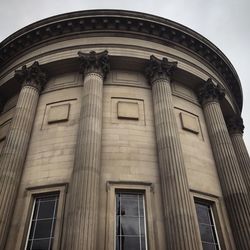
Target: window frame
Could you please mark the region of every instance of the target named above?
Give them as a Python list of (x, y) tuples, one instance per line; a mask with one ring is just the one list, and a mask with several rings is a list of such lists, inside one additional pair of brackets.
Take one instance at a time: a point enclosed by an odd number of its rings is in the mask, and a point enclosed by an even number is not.
[(209, 205), (212, 213), (213, 221), (216, 235), (219, 247), (220, 250), (236, 249), (233, 241), (232, 240), (232, 234), (230, 230), (229, 222), (227, 218), (227, 213), (222, 200), (220, 197), (214, 195), (208, 194), (202, 192), (194, 191), (192, 190), (191, 194), (193, 199), (193, 209), (195, 217), (195, 220), (196, 226), (200, 241), (200, 248), (203, 249), (200, 234), (198, 218), (195, 206), (195, 202), (200, 203), (205, 205)]
[[(26, 249), (27, 244), (28, 240), (33, 213), (35, 199), (43, 196), (50, 195), (58, 194), (58, 202), (57, 207), (56, 220), (54, 228), (53, 250), (59, 250), (61, 245), (63, 219), (64, 219), (65, 200), (68, 187), (68, 183), (60, 183), (58, 184), (47, 185), (43, 186), (31, 187), (26, 188), (25, 193), (25, 200), (23, 218), (22, 223), (24, 226), (19, 232), (20, 237), (22, 237), (21, 243), (19, 249)], [(18, 249), (18, 245), (17, 248)]]
[[(140, 191), (134, 191), (136, 190), (130, 191), (119, 190), (121, 189), (115, 191), (116, 201), (116, 205), (117, 203), (117, 194), (122, 195), (122, 194), (127, 195), (134, 195), (135, 197), (140, 195), (142, 196), (143, 212), (143, 219), (144, 229), (145, 247), (146, 247), (145, 250), (148, 250), (147, 230), (146, 216), (145, 199), (145, 193)], [(139, 220), (138, 228), (139, 226), (139, 233), (141, 230), (141, 226), (140, 221), (141, 217), (139, 212), (138, 216)], [(115, 228), (117, 228), (117, 218), (115, 220)], [(138, 236), (138, 237), (141, 241), (142, 236), (140, 233)], [(120, 238), (121, 236), (119, 235), (118, 237), (117, 232), (116, 230), (116, 234), (115, 236), (116, 238), (119, 237)], [(117, 210), (117, 205), (115, 208), (116, 212)], [(119, 215), (115, 214), (116, 216), (121, 216), (119, 213)], [(115, 246), (115, 250), (116, 248), (118, 246)], [(139, 206), (136, 208), (139, 209)], [(128, 235), (124, 236), (127, 237), (128, 237)], [(132, 236), (135, 237), (135, 235)], [(116, 242), (115, 245), (117, 244)]]
[(144, 201), (145, 233), (147, 245), (147, 250), (155, 249), (155, 242), (154, 227), (152, 208), (152, 193), (154, 192), (154, 188), (152, 183), (146, 182), (121, 181), (107, 181), (107, 206), (106, 223), (105, 250), (115, 249), (116, 245), (116, 193), (119, 192), (139, 193), (143, 194)]
[[(202, 200), (196, 199), (194, 199), (195, 207), (196, 205), (197, 204), (202, 205), (207, 207), (209, 211), (209, 216), (211, 220), (211, 222), (209, 226), (211, 227), (215, 236), (215, 242), (213, 244), (218, 246), (218, 250), (221, 250), (221, 244), (219, 236), (217, 229), (218, 224), (215, 219), (214, 214), (214, 208), (212, 203)], [(196, 210), (196, 215), (199, 226), (200, 225), (197, 212)], [(201, 238), (200, 231), (199, 229), (200, 240), (203, 245), (203, 242)]]

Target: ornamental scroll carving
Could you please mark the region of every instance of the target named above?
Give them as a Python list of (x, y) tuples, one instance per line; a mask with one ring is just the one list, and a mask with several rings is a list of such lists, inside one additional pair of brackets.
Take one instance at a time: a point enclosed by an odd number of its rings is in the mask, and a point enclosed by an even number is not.
[(223, 99), (225, 95), (225, 89), (218, 85), (216, 86), (213, 82), (211, 78), (210, 78), (200, 87), (199, 91), (198, 96), (199, 101), (202, 105), (207, 102), (212, 101), (218, 101)]
[(230, 134), (239, 133), (243, 134), (244, 130), (244, 127), (243, 120), (240, 116), (236, 115), (231, 117), (228, 117), (226, 120), (227, 127)]
[(25, 65), (23, 66), (21, 70), (16, 70), (15, 73), (15, 78), (18, 82), (22, 83), (23, 86), (31, 86), (36, 88), (40, 92), (43, 88), (45, 85), (47, 81), (47, 75), (43, 70), (37, 61), (36, 61), (29, 67), (28, 67)]
[(158, 79), (166, 79), (170, 80), (170, 79), (172, 76), (174, 71), (177, 67), (177, 62), (169, 62), (167, 58), (164, 58), (161, 60), (157, 58), (153, 55), (151, 55), (149, 60), (145, 68), (145, 74), (148, 80), (152, 85), (154, 81)]
[(83, 74), (83, 78), (87, 73), (98, 73), (102, 75), (105, 80), (105, 78), (110, 69), (110, 66), (108, 52), (106, 49), (105, 51), (98, 53), (94, 52), (96, 51), (92, 51), (89, 53), (83, 53), (79, 51), (78, 54), (80, 58), (81, 63), (80, 68), (80, 73)]

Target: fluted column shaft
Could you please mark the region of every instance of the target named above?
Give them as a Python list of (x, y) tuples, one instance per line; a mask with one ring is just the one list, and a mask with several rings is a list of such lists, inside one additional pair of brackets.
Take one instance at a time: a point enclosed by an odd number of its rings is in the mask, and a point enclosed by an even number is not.
[(219, 103), (218, 88), (214, 86), (215, 90), (213, 91), (213, 84), (211, 81), (207, 83), (208, 87), (205, 84), (205, 91), (200, 91), (203, 92), (207, 91), (206, 97), (202, 96), (202, 101), (205, 118), (208, 131), (215, 160), (223, 194), (232, 230), (237, 248), (237, 250), (250, 250), (250, 203), (246, 188), (233, 147)]
[[(35, 68), (39, 68), (38, 63), (34, 63), (28, 70), (25, 66), (22, 71), (22, 79), (24, 83), (19, 95), (15, 113), (12, 120), (8, 135), (7, 136), (5, 144), (1, 153), (0, 164), (1, 171), (0, 172), (0, 249), (4, 249), (6, 239), (9, 229), (14, 208), (17, 194), (23, 170), (24, 163), (29, 143), (31, 133), (36, 112), (37, 105), (39, 97), (39, 92), (42, 84), (39, 79), (29, 78), (27, 72), (31, 72)], [(39, 72), (35, 73), (39, 75)], [(20, 72), (15, 73), (19, 74)]]
[[(66, 233), (65, 234), (66, 240), (64, 245), (64, 249), (79, 250), (96, 250), (98, 213), (99, 187), (99, 180), (101, 168), (101, 141), (102, 119), (102, 105), (103, 85), (104, 73), (102, 69), (102, 65), (97, 65), (89, 67), (84, 64), (84, 86), (82, 92), (82, 100), (78, 135), (76, 147), (75, 160), (70, 186)], [(91, 52), (94, 57), (94, 62), (99, 61), (99, 56), (101, 59), (104, 53), (98, 54)], [(89, 55), (85, 55), (79, 54), (89, 63)]]
[(238, 117), (239, 116), (235, 116), (230, 118), (227, 120), (227, 125), (231, 139), (234, 150), (237, 158), (242, 175), (248, 192), (250, 198), (250, 159), (248, 151), (244, 142), (243, 137), (244, 127), (242, 118)]
[(148, 70), (145, 72), (148, 73), (152, 87), (156, 137), (159, 161), (159, 167), (161, 179), (162, 199), (163, 199), (164, 215), (166, 235), (166, 243), (167, 249), (176, 250), (185, 250), (190, 249), (194, 250), (199, 249), (199, 243), (197, 231), (195, 227), (195, 223), (194, 214), (192, 208), (192, 201), (189, 189), (187, 177), (181, 145), (180, 138), (174, 111), (169, 77), (171, 73), (165, 70), (164, 63), (167, 63), (166, 69), (167, 67), (172, 65), (168, 62), (161, 61), (151, 55), (151, 58)]

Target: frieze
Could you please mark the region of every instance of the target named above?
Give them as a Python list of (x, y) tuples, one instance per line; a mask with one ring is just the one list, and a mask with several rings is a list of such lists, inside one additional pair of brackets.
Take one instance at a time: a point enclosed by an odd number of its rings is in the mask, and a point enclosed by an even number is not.
[(95, 10), (93, 11), (74, 12), (49, 18), (28, 26), (15, 33), (3, 41), (0, 46), (0, 68), (4, 67), (10, 60), (36, 45), (55, 39), (70, 35), (89, 34), (98, 32), (107, 34), (111, 32), (118, 32), (122, 35), (132, 34), (143, 38), (148, 37), (159, 40), (164, 43), (173, 45), (188, 50), (204, 60), (219, 73), (235, 96), (239, 108), (242, 109), (242, 93), (239, 79), (236, 72), (230, 62), (218, 48), (202, 36), (186, 27), (166, 19), (142, 13), (126, 11)]

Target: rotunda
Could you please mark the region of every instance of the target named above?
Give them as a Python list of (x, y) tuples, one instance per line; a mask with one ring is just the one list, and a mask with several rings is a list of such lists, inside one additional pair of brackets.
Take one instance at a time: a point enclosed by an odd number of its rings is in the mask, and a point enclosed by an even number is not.
[(12, 250), (17, 249), (114, 250), (192, 250), (229, 249), (250, 250), (250, 159), (242, 137), (244, 128), (241, 116), (242, 104), (242, 93), (241, 84), (235, 69), (225, 55), (213, 44), (201, 35), (182, 25), (163, 18), (138, 12), (115, 10), (90, 10), (64, 14), (45, 19), (27, 26), (5, 39), (0, 46), (0, 233), (0, 249)]

